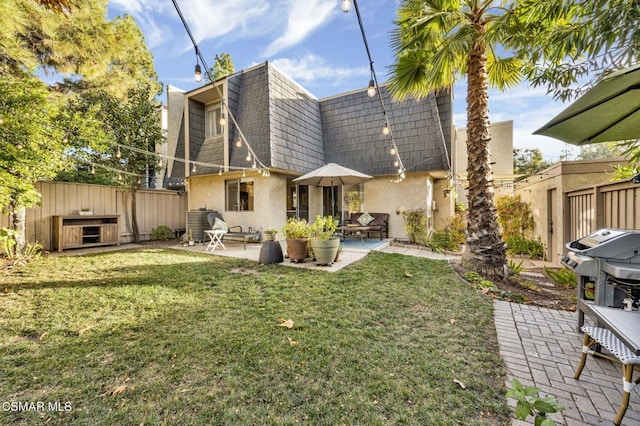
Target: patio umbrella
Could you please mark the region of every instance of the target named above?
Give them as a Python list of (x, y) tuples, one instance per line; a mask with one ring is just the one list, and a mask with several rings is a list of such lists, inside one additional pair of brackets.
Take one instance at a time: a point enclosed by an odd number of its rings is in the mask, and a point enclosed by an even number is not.
[(562, 112), (542, 127), (534, 132), (534, 134), (549, 136), (571, 144), (578, 145), (602, 142), (638, 139), (640, 135), (640, 63), (629, 68), (610, 74), (588, 91)]
[[(317, 169), (293, 180), (299, 184), (323, 187), (331, 187), (339, 185), (344, 185), (357, 184), (373, 178), (368, 175), (334, 163), (329, 163)], [(332, 188), (332, 215), (335, 215), (334, 208), (335, 200)]]

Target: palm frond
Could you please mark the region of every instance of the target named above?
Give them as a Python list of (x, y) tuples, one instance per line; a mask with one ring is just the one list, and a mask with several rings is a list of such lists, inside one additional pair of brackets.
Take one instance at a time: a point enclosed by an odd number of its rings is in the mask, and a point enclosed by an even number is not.
[(492, 86), (497, 88), (502, 91), (506, 89), (515, 87), (522, 79), (523, 60), (513, 57), (501, 58), (492, 54), (487, 57), (487, 68), (489, 83)]

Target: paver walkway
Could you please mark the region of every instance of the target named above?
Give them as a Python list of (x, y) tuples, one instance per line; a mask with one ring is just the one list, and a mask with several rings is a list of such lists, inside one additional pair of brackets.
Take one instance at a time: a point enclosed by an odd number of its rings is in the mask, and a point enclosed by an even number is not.
[[(621, 401), (622, 375), (621, 366), (605, 359), (589, 357), (579, 380), (573, 379), (574, 371), (579, 362), (582, 344), (582, 334), (577, 332), (576, 312), (562, 311), (501, 301), (494, 301), (495, 322), (500, 349), (500, 354), (508, 370), (507, 386), (514, 377), (524, 384), (535, 386), (544, 393), (555, 397), (565, 408), (564, 412), (552, 416), (557, 424), (570, 426), (587, 425), (613, 425), (612, 421)], [(630, 404), (622, 423), (624, 425), (640, 425), (640, 397), (639, 386), (631, 394)], [(534, 424), (520, 421), (514, 421), (514, 425)]]

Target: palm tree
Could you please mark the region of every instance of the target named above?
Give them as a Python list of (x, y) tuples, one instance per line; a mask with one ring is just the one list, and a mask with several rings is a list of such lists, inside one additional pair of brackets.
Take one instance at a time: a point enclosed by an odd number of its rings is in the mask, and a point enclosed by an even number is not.
[(435, 90), (450, 89), (457, 77), (466, 74), (467, 80), (467, 143), (468, 159), (467, 172), (469, 181), (466, 249), (462, 259), (463, 266), (491, 277), (505, 277), (507, 273), (505, 246), (501, 239), (493, 197), (488, 146), (490, 140), (488, 106), (488, 84), (492, 85), (502, 90), (518, 83), (521, 78), (521, 62), (514, 57), (499, 58), (497, 54), (502, 38), (512, 33), (518, 26), (518, 21), (512, 12), (515, 4), (502, 1), (480, 0), (402, 0), (398, 12), (397, 26), (392, 35), (392, 45), (396, 54), (396, 63), (392, 66), (390, 89), (395, 98), (400, 99), (410, 95), (419, 98), (425, 98)]
[(72, 1), (68, 0), (34, 0), (41, 5), (58, 13), (65, 14), (71, 10), (71, 5)]

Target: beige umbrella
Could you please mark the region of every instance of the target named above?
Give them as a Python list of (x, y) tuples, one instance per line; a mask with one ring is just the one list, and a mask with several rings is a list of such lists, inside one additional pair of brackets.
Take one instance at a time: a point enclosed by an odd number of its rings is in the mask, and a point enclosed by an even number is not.
[[(329, 163), (315, 170), (293, 180), (299, 184), (322, 187), (331, 187), (339, 185), (348, 185), (361, 183), (373, 177), (349, 168), (333, 163)], [(332, 215), (335, 214), (334, 209), (335, 200), (332, 189)]]

